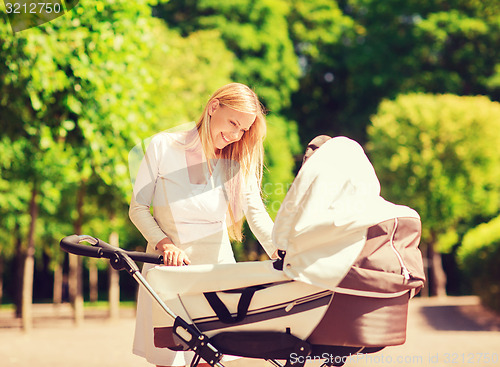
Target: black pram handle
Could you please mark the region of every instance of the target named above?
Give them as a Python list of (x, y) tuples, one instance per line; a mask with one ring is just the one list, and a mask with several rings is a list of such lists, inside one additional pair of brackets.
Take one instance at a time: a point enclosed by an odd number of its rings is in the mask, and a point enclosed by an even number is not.
[[(116, 258), (116, 253), (123, 253), (129, 256), (132, 260), (142, 262), (157, 264), (163, 264), (163, 256), (161, 255), (148, 254), (143, 252), (129, 251), (113, 246), (97, 238), (86, 235), (73, 235), (63, 238), (60, 242), (60, 246), (64, 251), (81, 256), (112, 259)], [(91, 244), (92, 246), (80, 243), (87, 242)]]
[[(211, 366), (224, 367), (220, 362), (223, 356), (213, 344), (209, 338), (184, 320), (179, 317), (171, 310), (168, 307), (149, 284), (141, 273), (134, 261), (145, 262), (155, 264), (164, 264), (164, 259), (162, 255), (147, 254), (142, 252), (128, 251), (111, 245), (97, 238), (86, 235), (73, 235), (63, 238), (60, 242), (61, 249), (69, 253), (84, 256), (110, 259), (111, 266), (116, 270), (122, 270), (126, 269), (128, 273), (142, 285), (158, 303), (161, 308), (170, 316), (175, 320), (173, 333), (176, 339), (186, 350), (190, 349), (195, 352), (195, 357), (190, 366), (197, 366), (201, 358), (205, 359)], [(88, 242), (91, 246), (82, 243), (82, 242)]]

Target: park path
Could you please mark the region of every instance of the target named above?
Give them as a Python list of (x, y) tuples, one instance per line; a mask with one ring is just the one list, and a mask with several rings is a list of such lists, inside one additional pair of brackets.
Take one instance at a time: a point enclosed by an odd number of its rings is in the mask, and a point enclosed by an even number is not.
[[(403, 346), (390, 347), (375, 354), (354, 356), (347, 361), (346, 367), (387, 366), (456, 367), (470, 366), (491, 367), (500, 365), (500, 318), (484, 310), (480, 305), (476, 297), (449, 297), (441, 299), (416, 298), (410, 302), (407, 342)], [(94, 312), (88, 315), (83, 325), (78, 327), (73, 326), (69, 317), (69, 309), (63, 307), (58, 311), (47, 305), (36, 305), (35, 327), (28, 335), (19, 330), (19, 322), (12, 318), (11, 312), (0, 311), (0, 366), (11, 367), (152, 367), (144, 361), (131, 353), (134, 325), (134, 310), (122, 310), (121, 320), (112, 322), (104, 319), (104, 313)], [(272, 366), (265, 361), (243, 359), (226, 364), (230, 367), (267, 367)], [(313, 367), (320, 366), (319, 362), (309, 362), (307, 366)]]

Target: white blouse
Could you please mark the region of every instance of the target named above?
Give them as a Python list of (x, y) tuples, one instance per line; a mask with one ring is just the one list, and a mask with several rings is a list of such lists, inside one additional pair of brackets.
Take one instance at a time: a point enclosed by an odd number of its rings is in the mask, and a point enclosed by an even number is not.
[[(203, 257), (203, 262), (227, 262), (232, 256), (226, 225), (226, 216), (228, 205), (222, 162), (218, 160), (210, 175), (206, 160), (200, 164), (205, 173), (205, 183), (195, 184), (190, 183), (185, 145), (186, 133), (172, 133), (162, 132), (153, 137), (140, 164), (134, 187), (129, 213), (130, 218), (149, 243), (147, 252), (154, 252), (156, 244), (165, 237), (169, 237), (176, 246), (185, 249), (190, 249)], [(276, 250), (271, 238), (273, 222), (265, 208), (255, 179), (242, 190), (243, 200), (243, 211), (248, 221), (250, 228), (269, 256)], [(196, 145), (189, 149), (202, 149), (198, 137)], [(151, 204), (153, 208), (153, 216), (150, 211)], [(188, 257), (193, 260), (189, 252)]]

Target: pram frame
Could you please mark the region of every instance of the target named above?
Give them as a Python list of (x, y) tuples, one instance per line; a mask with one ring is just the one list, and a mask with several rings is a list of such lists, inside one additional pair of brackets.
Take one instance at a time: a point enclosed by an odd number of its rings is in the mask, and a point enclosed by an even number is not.
[[(135, 261), (161, 265), (165, 263), (162, 255), (157, 255), (125, 250), (111, 245), (95, 237), (87, 235), (73, 235), (63, 238), (60, 242), (61, 250), (77, 255), (98, 258), (105, 258), (109, 260), (112, 267), (117, 271), (126, 270), (140, 286), (144, 287), (166, 314), (174, 320), (172, 332), (175, 341), (185, 351), (190, 350), (196, 353), (190, 367), (196, 367), (202, 358), (211, 366), (224, 367), (221, 362), (223, 355), (213, 340), (198, 329), (195, 324), (191, 325), (169, 308), (143, 276)], [(271, 336), (287, 337), (288, 343), (288, 348), (292, 348), (294, 358), (288, 358), (285, 365), (276, 359), (263, 357), (266, 361), (277, 367), (303, 367), (307, 361), (311, 358), (311, 354), (317, 346), (310, 344), (305, 340), (297, 338), (290, 334), (270, 332)], [(374, 353), (384, 348), (356, 347), (335, 346), (338, 359), (331, 358), (329, 362), (325, 360), (321, 367), (343, 366), (345, 362), (345, 357), (362, 353)], [(277, 259), (273, 262), (273, 266), (278, 272), (283, 270), (283, 260), (287, 252), (280, 250)], [(91, 246), (81, 244), (87, 241)]]
[[(97, 238), (86, 235), (74, 235), (65, 237), (61, 240), (60, 245), (64, 251), (78, 255), (99, 258), (104, 258), (109, 259), (112, 267), (118, 271), (125, 270), (137, 281), (139, 285), (144, 287), (166, 313), (175, 320), (173, 332), (182, 346), (187, 350), (190, 349), (194, 351), (196, 355), (194, 366), (198, 363), (200, 356), (212, 366), (220, 367), (224, 367), (220, 362), (223, 356), (212, 344), (209, 338), (190, 325), (184, 320), (176, 315), (162, 300), (142, 275), (135, 261), (140, 261), (155, 264), (163, 264), (163, 256), (147, 254), (139, 252), (129, 251), (115, 247)], [(92, 247), (85, 245), (81, 245), (81, 241), (90, 243)]]
[[(201, 358), (211, 366), (224, 367), (221, 362), (223, 355), (213, 343), (211, 339), (177, 315), (166, 305), (156, 292), (142, 275), (135, 261), (161, 265), (165, 262), (162, 255), (147, 254), (142, 252), (128, 251), (111, 245), (97, 238), (87, 235), (72, 235), (64, 238), (60, 241), (60, 247), (65, 251), (77, 255), (98, 258), (105, 258), (109, 260), (112, 267), (117, 271), (124, 270), (134, 278), (140, 286), (144, 287), (162, 309), (167, 314), (174, 320), (174, 326), (172, 332), (176, 341), (183, 347), (183, 350), (191, 350), (195, 353), (195, 357), (190, 365), (195, 366), (199, 363)], [(298, 344), (296, 350), (296, 354), (303, 362), (311, 351), (306, 342)], [(279, 361), (274, 359), (265, 359), (276, 367), (284, 367)], [(285, 366), (294, 366), (299, 367), (303, 366), (305, 362), (292, 363), (288, 360)], [(80, 244), (85, 241), (92, 246)], [(324, 366), (329, 366), (325, 362)]]

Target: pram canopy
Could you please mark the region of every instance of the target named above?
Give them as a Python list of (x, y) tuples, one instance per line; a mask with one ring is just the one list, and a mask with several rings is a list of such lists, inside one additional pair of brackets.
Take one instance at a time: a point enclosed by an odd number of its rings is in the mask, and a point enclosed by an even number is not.
[(407, 206), (397, 205), (387, 201), (380, 196), (380, 183), (371, 164), (360, 145), (353, 140), (343, 137), (335, 137), (326, 142), (308, 159), (300, 170), (282, 204), (276, 217), (273, 233), (273, 242), (278, 248), (286, 251), (286, 259), (283, 271), (289, 278), (333, 290), (343, 278), (360, 253), (364, 245), (368, 228), (392, 218), (407, 217), (419, 219), (417, 212)]

